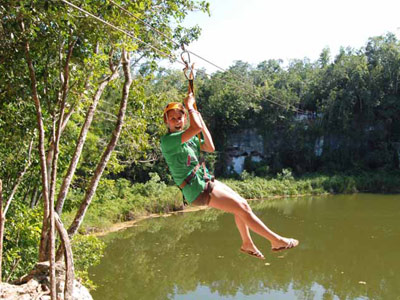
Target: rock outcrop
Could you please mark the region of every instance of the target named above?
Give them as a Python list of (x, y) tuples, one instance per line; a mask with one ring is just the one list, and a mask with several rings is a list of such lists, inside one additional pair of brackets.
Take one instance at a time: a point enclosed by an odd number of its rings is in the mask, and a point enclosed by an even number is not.
[[(0, 299), (5, 300), (28, 300), (32, 299), (43, 300), (50, 300), (50, 289), (49, 266), (48, 262), (37, 263), (35, 268), (29, 274), (24, 276), (12, 284), (4, 283), (0, 283)], [(63, 263), (56, 263), (57, 291), (57, 299), (63, 300), (64, 298), (65, 271)], [(93, 300), (89, 292), (79, 281), (75, 280), (72, 297), (73, 300)]]

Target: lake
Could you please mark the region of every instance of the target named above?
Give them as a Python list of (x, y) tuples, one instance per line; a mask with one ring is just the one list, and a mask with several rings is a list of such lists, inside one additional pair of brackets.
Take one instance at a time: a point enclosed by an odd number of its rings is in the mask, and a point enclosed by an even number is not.
[(355, 299), (400, 299), (400, 195), (356, 194), (249, 201), (256, 214), (273, 230), (284, 236), (294, 237), (300, 240), (298, 248), (276, 253), (271, 252), (269, 242), (253, 233), (253, 239), (267, 259), (260, 260), (239, 252), (241, 241), (232, 215), (211, 209), (146, 220), (123, 231), (109, 234), (102, 239), (108, 244), (102, 262), (89, 270), (90, 277), (98, 287), (92, 294), (95, 300), (176, 299)]

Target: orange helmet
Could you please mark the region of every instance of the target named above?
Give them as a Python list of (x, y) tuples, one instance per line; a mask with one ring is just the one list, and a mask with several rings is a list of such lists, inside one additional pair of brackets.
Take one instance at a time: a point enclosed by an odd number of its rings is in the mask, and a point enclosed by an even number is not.
[(168, 104), (167, 104), (165, 108), (164, 109), (164, 113), (163, 111), (164, 117), (165, 122), (166, 120), (166, 113), (171, 110), (176, 109), (177, 109), (185, 113), (184, 107), (182, 103), (178, 102), (172, 102)]

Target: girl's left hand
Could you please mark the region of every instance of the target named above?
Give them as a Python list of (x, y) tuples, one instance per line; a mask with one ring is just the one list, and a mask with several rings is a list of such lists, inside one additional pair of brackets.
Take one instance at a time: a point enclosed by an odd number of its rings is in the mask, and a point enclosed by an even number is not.
[(189, 109), (193, 108), (195, 101), (195, 97), (194, 99), (193, 93), (190, 93), (184, 100), (185, 106), (188, 110)]

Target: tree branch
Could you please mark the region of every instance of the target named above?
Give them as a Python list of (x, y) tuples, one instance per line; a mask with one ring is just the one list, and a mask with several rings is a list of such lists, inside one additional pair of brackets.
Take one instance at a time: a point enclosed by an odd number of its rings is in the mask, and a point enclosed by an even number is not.
[[(47, 231), (48, 225), (47, 221), (49, 216), (49, 205), (48, 184), (47, 171), (46, 158), (44, 144), (45, 138), (44, 125), (42, 119), (42, 113), (41, 106), (37, 89), (37, 84), (35, 72), (30, 54), (30, 49), (29, 42), (25, 40), (24, 46), (26, 61), (28, 66), (31, 83), (32, 97), (34, 101), (36, 109), (37, 124), (39, 132), (39, 152), (41, 169), (42, 185), (42, 192), (44, 201), (44, 207), (43, 222), (41, 242), (40, 246), (39, 255), (39, 260), (42, 261), (46, 260), (45, 254), (46, 254), (45, 248), (47, 244)], [(20, 24), (23, 33), (25, 31), (25, 27), (23, 22), (21, 19)]]
[(65, 249), (64, 253), (65, 261), (66, 273), (64, 293), (64, 300), (68, 300), (72, 299), (73, 290), (74, 274), (74, 270), (73, 255), (72, 251), (71, 244), (67, 231), (66, 231), (58, 214), (55, 212), (55, 222), (57, 230), (60, 236), (63, 247)]
[(69, 237), (71, 237), (76, 233), (80, 226), (97, 188), (99, 181), (106, 166), (116, 145), (120, 135), (122, 128), (126, 111), (127, 103), (129, 95), (129, 90), (132, 83), (132, 80), (130, 72), (130, 61), (128, 53), (123, 49), (122, 56), (123, 62), (122, 62), (125, 80), (122, 93), (122, 97), (119, 110), (117, 122), (108, 145), (103, 154), (97, 166), (88, 188), (86, 192), (85, 197), (80, 206), (73, 221), (68, 230)]
[(50, 220), (50, 271), (52, 297), (55, 292), (56, 288), (55, 275), (55, 234), (54, 230), (55, 226), (55, 220), (54, 201), (57, 177), (57, 168), (59, 152), (59, 145), (61, 134), (65, 110), (65, 105), (67, 97), (69, 81), (69, 63), (72, 55), (72, 51), (76, 42), (75, 38), (68, 46), (68, 50), (66, 59), (64, 67), (64, 80), (61, 93), (62, 94), (60, 106), (60, 110), (59, 117), (57, 122), (57, 126), (54, 139), (52, 145), (53, 155), (50, 185), (50, 195), (49, 199), (50, 207), (50, 212), (49, 216)]
[(0, 284), (2, 281), (2, 265), (3, 243), (4, 229), (5, 219), (5, 215), (3, 212), (3, 206), (2, 185), (3, 187), (1, 178), (0, 181)]
[(29, 146), (28, 153), (28, 161), (25, 166), (23, 171), (20, 174), (18, 178), (6, 203), (4, 210), (4, 216), (6, 216), (8, 210), (10, 205), (19, 186), (22, 181), (23, 178), (31, 164), (31, 158), (33, 143), (33, 137), (32, 139)]
[(114, 68), (112, 74), (100, 83), (98, 87), (96, 92), (93, 97), (93, 101), (89, 108), (87, 112), (85, 121), (81, 129), (80, 135), (77, 142), (75, 150), (68, 169), (66, 176), (65, 176), (58, 195), (56, 206), (56, 212), (61, 215), (65, 199), (69, 189), (70, 185), (78, 164), (89, 129), (93, 120), (94, 114), (96, 110), (97, 105), (104, 90), (108, 83), (115, 79), (119, 76), (118, 72), (118, 68)]

